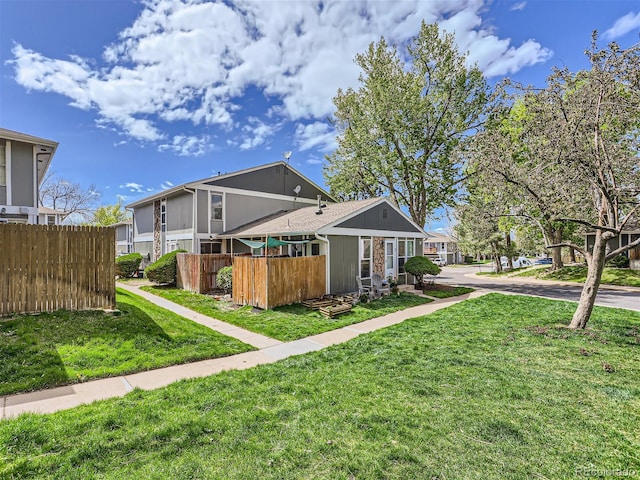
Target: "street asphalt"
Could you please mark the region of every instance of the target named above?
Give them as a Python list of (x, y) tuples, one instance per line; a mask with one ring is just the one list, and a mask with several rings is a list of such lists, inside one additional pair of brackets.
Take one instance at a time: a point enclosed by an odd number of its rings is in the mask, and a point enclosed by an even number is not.
[[(524, 278), (494, 277), (487, 277), (475, 275), (478, 271), (489, 272), (491, 265), (473, 266), (448, 266), (443, 268), (438, 281), (445, 283), (456, 284), (502, 292), (531, 295), (561, 300), (578, 301), (583, 285), (571, 285)], [(599, 305), (640, 311), (640, 288), (609, 287), (601, 286), (597, 296), (596, 304)]]

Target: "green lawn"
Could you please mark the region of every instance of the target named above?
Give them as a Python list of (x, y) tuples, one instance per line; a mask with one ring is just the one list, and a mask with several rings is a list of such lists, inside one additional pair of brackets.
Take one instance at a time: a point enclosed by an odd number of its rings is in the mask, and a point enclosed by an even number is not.
[(313, 353), (243, 371), (230, 371), (203, 379), (189, 380), (152, 392), (135, 391), (125, 397), (44, 416), (30, 415), (0, 423), (0, 478), (50, 477), (55, 478), (371, 479), (547, 479), (576, 478), (577, 469), (640, 470), (640, 313), (596, 307), (588, 331), (573, 332), (566, 329), (576, 304), (534, 298), (491, 294)]
[[(538, 269), (522, 272), (518, 276), (534, 277), (542, 279), (575, 282), (582, 283), (586, 280), (587, 270), (587, 266), (568, 266), (551, 273), (550, 268)], [(640, 271), (636, 271), (628, 269), (611, 268), (605, 267), (602, 277), (602, 284), (640, 287)]]
[(408, 293), (402, 293), (399, 297), (393, 296), (386, 296), (381, 299), (365, 304), (360, 303), (353, 308), (351, 312), (330, 319), (322, 315), (317, 311), (309, 310), (299, 304), (279, 307), (270, 310), (256, 311), (250, 306), (238, 308), (228, 302), (217, 300), (210, 296), (192, 293), (181, 289), (162, 287), (142, 287), (143, 290), (153, 293), (198, 312), (270, 337), (283, 341), (290, 341), (332, 330), (414, 306), (431, 302), (431, 300)]
[(36, 315), (20, 315), (3, 319), (0, 323), (0, 395), (39, 389), (97, 378), (117, 375), (209, 358), (220, 357), (252, 350), (250, 346), (176, 315), (124, 290), (117, 289), (117, 306), (122, 315), (116, 316), (97, 311), (70, 312), (65, 311)]
[(448, 298), (462, 295), (470, 293), (475, 291), (475, 289), (468, 287), (443, 285), (439, 284), (429, 285), (425, 286), (424, 293), (426, 295), (437, 298)]

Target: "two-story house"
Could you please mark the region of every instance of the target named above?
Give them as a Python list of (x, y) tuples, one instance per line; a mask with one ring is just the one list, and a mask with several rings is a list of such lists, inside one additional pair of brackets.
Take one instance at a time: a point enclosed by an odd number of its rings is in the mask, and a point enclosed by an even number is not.
[(39, 187), (43, 180), (58, 146), (57, 142), (6, 129), (0, 128), (0, 223), (20, 223), (37, 224), (39, 220), (38, 199)]
[(183, 249), (193, 253), (247, 253), (257, 255), (312, 256), (321, 255), (326, 257), (327, 292), (338, 293), (357, 290), (356, 275), (366, 281), (374, 272), (386, 277), (405, 277), (403, 266), (406, 260), (422, 251), (425, 232), (385, 198), (378, 198), (349, 202), (337, 202), (324, 190), (283, 161), (279, 161), (178, 186), (129, 204), (127, 208), (133, 211), (133, 250), (153, 259), (172, 250)]

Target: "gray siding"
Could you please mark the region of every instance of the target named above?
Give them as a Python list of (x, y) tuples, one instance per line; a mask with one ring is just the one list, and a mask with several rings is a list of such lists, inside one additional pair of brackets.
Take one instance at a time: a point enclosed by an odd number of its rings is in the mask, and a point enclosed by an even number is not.
[(283, 200), (264, 198), (254, 196), (231, 194), (225, 194), (226, 204), (224, 205), (226, 216), (225, 230), (231, 230), (282, 210), (290, 210), (310, 205), (290, 200)]
[(253, 191), (285, 195), (290, 196), (294, 196), (294, 188), (299, 185), (301, 188), (299, 195), (300, 198), (316, 199), (318, 194), (327, 199), (327, 193), (316, 187), (308, 181), (294, 172), (284, 165), (275, 165), (267, 168), (259, 169), (255, 171), (224, 178), (211, 180), (208, 184)]
[(126, 241), (127, 239), (127, 234), (126, 236), (127, 230), (127, 226), (125, 225), (120, 225), (116, 227), (116, 241)]
[(357, 291), (356, 277), (359, 271), (358, 265), (359, 259), (358, 237), (354, 236), (329, 236), (330, 246), (330, 289), (331, 293), (344, 293)]
[(166, 213), (167, 231), (186, 230), (191, 229), (193, 225), (193, 197), (191, 193), (186, 192), (176, 196), (168, 197), (166, 203)]
[(184, 240), (179, 240), (177, 241), (178, 249), (185, 250), (190, 253), (199, 253), (197, 252), (193, 252), (192, 248), (193, 242), (191, 239), (182, 239)]
[(134, 223), (134, 234), (135, 236), (143, 234), (153, 234), (153, 203), (151, 203), (146, 205), (137, 207), (134, 208), (133, 225)]
[(134, 242), (133, 247), (133, 251), (142, 254), (144, 258), (145, 256), (149, 255), (153, 256), (153, 244), (152, 240), (147, 242)]
[(335, 226), (342, 228), (351, 228), (360, 230), (364, 229), (377, 230), (384, 230), (398, 232), (420, 232), (420, 230), (410, 223), (406, 218), (391, 207), (383, 203)]
[(34, 174), (33, 145), (20, 142), (12, 142), (11, 147), (11, 175), (12, 197), (12, 205), (19, 206), (37, 207), (34, 201)]
[(209, 229), (209, 215), (208, 211), (209, 205), (209, 192), (205, 190), (197, 190), (197, 233), (208, 233)]
[(5, 205), (7, 204), (6, 191), (6, 187), (4, 186), (0, 186), (0, 204)]

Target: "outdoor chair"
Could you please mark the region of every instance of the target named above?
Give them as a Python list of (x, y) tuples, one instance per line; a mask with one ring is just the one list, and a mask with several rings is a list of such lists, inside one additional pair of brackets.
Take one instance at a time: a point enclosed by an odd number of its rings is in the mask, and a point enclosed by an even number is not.
[(363, 285), (362, 283), (362, 279), (358, 276), (356, 276), (356, 280), (358, 288), (358, 296), (365, 295), (372, 297), (370, 296), (372, 296), (374, 292), (372, 287)]
[(381, 296), (385, 294), (390, 295), (391, 293), (391, 288), (388, 282), (386, 282), (380, 274), (374, 273), (371, 278), (371, 282), (375, 293), (377, 297)]

